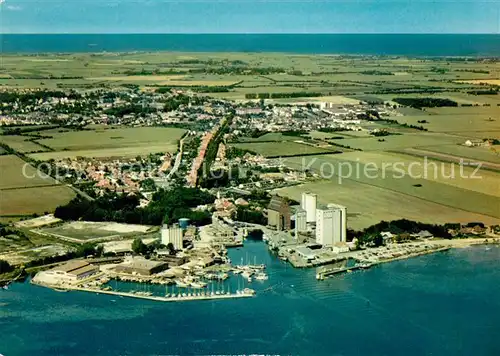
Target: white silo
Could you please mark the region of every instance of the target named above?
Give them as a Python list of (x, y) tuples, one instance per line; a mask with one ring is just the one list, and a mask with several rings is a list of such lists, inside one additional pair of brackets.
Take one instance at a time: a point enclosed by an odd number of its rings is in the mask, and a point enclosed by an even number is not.
[(317, 195), (315, 194), (309, 193), (307, 192), (302, 194), (302, 206), (300, 207), (306, 211), (307, 217), (307, 222), (315, 222), (316, 220)]

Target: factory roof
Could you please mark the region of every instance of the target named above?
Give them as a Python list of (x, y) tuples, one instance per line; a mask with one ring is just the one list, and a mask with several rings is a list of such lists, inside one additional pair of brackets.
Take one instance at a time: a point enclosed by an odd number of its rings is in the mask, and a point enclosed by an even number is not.
[(288, 206), (288, 204), (285, 198), (276, 195), (272, 196), (272, 197), (268, 206), (268, 209), (276, 211), (279, 211)]
[(87, 261), (83, 260), (74, 260), (66, 263), (56, 267), (52, 269), (55, 271), (60, 271), (68, 273), (73, 271), (90, 265)]
[(97, 267), (89, 264), (89, 265), (73, 270), (67, 273), (74, 275), (79, 275), (96, 270)]
[(309, 248), (305, 246), (300, 246), (302, 247), (298, 247), (295, 249), (297, 253), (305, 258), (309, 259), (313, 259), (316, 257), (316, 253), (312, 250)]
[(141, 258), (135, 258), (131, 260), (123, 263), (125, 265), (132, 268), (143, 269), (151, 269), (157, 267), (157, 266), (165, 264), (165, 262), (163, 261), (154, 261)]

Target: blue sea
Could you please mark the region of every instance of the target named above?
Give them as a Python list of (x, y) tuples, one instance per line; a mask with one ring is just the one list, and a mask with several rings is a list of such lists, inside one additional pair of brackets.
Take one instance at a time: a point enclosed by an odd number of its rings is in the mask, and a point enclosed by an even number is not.
[[(258, 292), (255, 298), (214, 301), (164, 303), (80, 292), (62, 293), (25, 283), (15, 283), (6, 291), (0, 290), (0, 353), (6, 356), (27, 355), (193, 355), (220, 354), (329, 355), (500, 355), (500, 309), (500, 247), (477, 247), (443, 252), (376, 266), (371, 269), (342, 275), (320, 282), (315, 280), (313, 270), (292, 268), (269, 253), (263, 242), (247, 241), (244, 248), (230, 250), (230, 255), (236, 264), (241, 260), (268, 264), (269, 281), (251, 283)], [(242, 281), (228, 280), (233, 288)]]
[(428, 56), (500, 56), (500, 34), (495, 34), (5, 34), (0, 37), (0, 51), (4, 53), (87, 52), (164, 51), (207, 52), (280, 52), (306, 54), (334, 54), (379, 55)]

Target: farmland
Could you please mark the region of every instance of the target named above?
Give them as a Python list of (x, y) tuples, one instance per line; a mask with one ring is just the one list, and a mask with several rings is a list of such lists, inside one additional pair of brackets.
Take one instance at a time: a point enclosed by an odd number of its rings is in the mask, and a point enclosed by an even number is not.
[[(292, 167), (307, 167), (318, 173), (325, 179), (301, 186), (291, 187), (279, 190), (280, 194), (288, 195), (293, 199), (300, 199), (300, 192), (307, 191), (317, 193), (321, 203), (335, 202), (346, 206), (348, 210), (348, 223), (350, 227), (357, 229), (366, 227), (381, 220), (390, 220), (398, 218), (404, 218), (435, 223), (480, 221), (495, 224), (500, 223), (500, 212), (498, 203), (500, 180), (497, 173), (482, 170), (478, 173), (479, 179), (471, 179), (473, 168), (464, 168), (463, 174), (467, 178), (461, 178), (458, 166), (452, 167), (448, 163), (440, 166), (438, 162), (428, 162), (426, 167), (422, 159), (413, 159), (412, 157), (398, 154), (363, 152), (351, 152), (338, 155), (296, 158), (288, 158), (285, 163)], [(405, 174), (400, 175), (393, 165), (399, 161)], [(375, 166), (375, 170), (371, 169), (364, 175), (365, 169), (368, 165)], [(454, 178), (445, 178), (451, 176), (452, 169), (455, 174)]]
[(316, 154), (331, 153), (335, 151), (332, 149), (325, 149), (305, 144), (294, 142), (253, 142), (249, 143), (242, 143), (234, 144), (233, 146), (240, 149), (248, 150), (267, 157), (280, 157), (304, 155)]
[(0, 170), (2, 178), (0, 182), (0, 190), (9, 189), (16, 189), (41, 186), (54, 185), (58, 183), (52, 178), (42, 174), (39, 172), (32, 166), (26, 163), (18, 157), (14, 155), (6, 155), (4, 156), (0, 156)]
[(164, 151), (175, 150), (177, 141), (185, 131), (181, 129), (169, 128), (160, 128), (140, 127), (135, 128), (101, 129), (81, 131), (71, 131), (52, 134), (52, 139), (42, 139), (39, 142), (50, 147), (56, 151), (64, 150), (71, 151), (99, 149), (110, 149), (126, 147), (139, 147), (147, 145), (164, 145)]
[(11, 148), (19, 152), (24, 153), (36, 152), (47, 151), (47, 149), (30, 140), (32, 138), (27, 136), (9, 135), (2, 135), (0, 138), (0, 143), (7, 145)]
[(74, 192), (68, 187), (60, 185), (55, 186), (39, 187), (18, 189), (0, 190), (0, 215), (30, 215), (34, 213), (38, 214), (42, 214), (45, 212), (53, 211), (57, 206), (66, 204), (70, 200), (75, 197)]
[[(471, 96), (462, 92), (484, 89), (484, 83), (497, 84), (500, 71), (500, 66), (497, 62), (465, 61), (449, 63), (438, 59), (386, 58), (346, 56), (285, 55), (277, 53), (190, 53), (157, 52), (153, 53), (110, 53), (54, 54), (33, 56), (3, 55), (3, 62), (0, 71), (0, 85), (11, 87), (70, 88), (108, 88), (134, 84), (143, 89), (152, 90), (159, 86), (197, 87), (226, 87), (227, 91), (209, 93), (213, 96), (237, 100), (244, 99), (247, 93), (281, 93), (304, 92), (317, 93), (316, 98), (308, 98), (308, 101), (324, 100), (339, 103), (354, 103), (364, 97), (370, 96), (383, 100), (392, 100), (395, 96), (392, 92), (401, 92), (397, 95), (417, 95), (405, 93), (415, 88), (422, 92), (429, 90), (430, 94), (442, 97), (451, 97), (461, 103), (489, 103), (493, 106), (497, 99), (484, 96)], [(271, 99), (275, 102), (303, 102), (300, 98)]]
[(186, 130), (171, 128), (149, 127), (127, 128), (110, 128), (100, 127), (83, 131), (60, 130), (46, 131), (43, 135), (48, 135), (53, 138), (43, 139), (38, 142), (44, 145), (50, 147), (53, 151), (31, 154), (30, 157), (39, 160), (43, 160), (81, 157), (124, 157), (142, 155), (146, 155), (150, 153), (167, 152), (175, 152), (177, 146), (177, 142)]
[(59, 205), (67, 203), (74, 195), (73, 191), (68, 187), (61, 185), (51, 178), (41, 174), (33, 167), (27, 164), (15, 155), (0, 156), (0, 170), (2, 178), (0, 181), (0, 215), (27, 215), (35, 213), (42, 213), (52, 210)]
[(413, 133), (411, 134), (396, 135), (383, 137), (383, 142), (380, 138), (371, 136), (367, 137), (353, 138), (348, 138), (340, 140), (332, 140), (332, 142), (356, 149), (360, 149), (364, 151), (383, 151), (399, 149), (407, 147), (434, 146), (438, 146), (448, 144), (454, 144), (463, 143), (463, 139), (457, 138), (452, 136), (432, 133)]
[(289, 196), (293, 199), (300, 201), (301, 193), (305, 191), (309, 191), (318, 195), (318, 201), (323, 204), (334, 202), (347, 206), (347, 215), (348, 227), (359, 230), (365, 228), (382, 220), (388, 221), (403, 218), (432, 223), (483, 221), (484, 223), (495, 224), (500, 223), (500, 217), (495, 218), (440, 204), (414, 196), (371, 185), (363, 184), (350, 180), (344, 180), (342, 184), (326, 180), (307, 184), (280, 189), (276, 192), (282, 195)]
[[(159, 88), (191, 89), (200, 95), (233, 100), (238, 103), (251, 99), (261, 106), (283, 104), (318, 104), (355, 105), (361, 101), (367, 102), (366, 107), (378, 102), (384, 108), (391, 108), (384, 118), (398, 122), (374, 119), (362, 123), (363, 130), (326, 133), (316, 131), (305, 134), (312, 139), (273, 132), (257, 137), (239, 137), (228, 145), (270, 157), (289, 157), (285, 160), (291, 167), (301, 165), (303, 158), (290, 156), (312, 155), (305, 160), (317, 160), (311, 167), (316, 172), (323, 163), (336, 166), (341, 163), (359, 164), (361, 169), (374, 162), (379, 168), (384, 164), (393, 165), (386, 171), (388, 177), (372, 179), (363, 176), (345, 178), (340, 185), (336, 176), (300, 187), (286, 188), (283, 192), (297, 199), (301, 191), (310, 190), (319, 193), (323, 202), (336, 202), (348, 206), (350, 226), (360, 228), (379, 221), (404, 217), (428, 222), (475, 221), (499, 223), (499, 174), (493, 170), (481, 170), (482, 179), (444, 179), (432, 166), (425, 177), (415, 178), (406, 173), (400, 178), (394, 178), (394, 164), (401, 163), (406, 169), (413, 163), (424, 163), (424, 158), (419, 154), (428, 152), (434, 163), (441, 164), (449, 158), (453, 162), (460, 158), (489, 162), (493, 165), (500, 163), (497, 147), (464, 147), (465, 140), (500, 138), (499, 96), (497, 91), (500, 63), (494, 60), (447, 60), (436, 58), (375, 57), (324, 55), (287, 55), (271, 53), (130, 53), (56, 54), (31, 56), (5, 55), (0, 70), (0, 88), (28, 88), (90, 90), (132, 90), (136, 93), (152, 92)], [(174, 152), (184, 130), (160, 127), (87, 126), (77, 130), (62, 127), (43, 131), (44, 138), (29, 136), (0, 136), (0, 142), (37, 160), (85, 157), (118, 157), (143, 155), (160, 152)], [(2, 191), (2, 196), (13, 202), (9, 214), (24, 214), (28, 210), (11, 195), (11, 188), (21, 187), (19, 197), (24, 197), (33, 211), (49, 210), (37, 197), (45, 197), (46, 191), (28, 196), (29, 184), (9, 173), (12, 178), (1, 181), (8, 189)], [(452, 103), (451, 107), (399, 107), (397, 99), (427, 99)], [(68, 199), (72, 192), (54, 193), (63, 186), (50, 186), (55, 199), (45, 199), (55, 206), (54, 200)], [(391, 131), (386, 137), (375, 137), (370, 134), (375, 128)], [(458, 172), (447, 163), (443, 176)], [(269, 113), (260, 129), (271, 122), (275, 113)], [(475, 169), (466, 166), (463, 171), (470, 176)], [(422, 168), (415, 167), (414, 174), (423, 175)], [(36, 184), (51, 185), (45, 179)]]

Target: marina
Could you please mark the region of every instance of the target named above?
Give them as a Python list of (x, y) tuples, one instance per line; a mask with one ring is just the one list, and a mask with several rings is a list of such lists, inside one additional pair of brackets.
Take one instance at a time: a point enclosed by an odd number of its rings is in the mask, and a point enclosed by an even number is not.
[(212, 300), (223, 299), (254, 297), (256, 292), (251, 289), (246, 288), (235, 293), (228, 293), (224, 292), (214, 293), (212, 292), (208, 293), (195, 293), (197, 294), (189, 293), (182, 293), (162, 297), (153, 295), (149, 292), (123, 292), (101, 289), (74, 287), (67, 286), (65, 287), (54, 289), (60, 292), (76, 291), (111, 295), (155, 301), (161, 302), (190, 301)]

